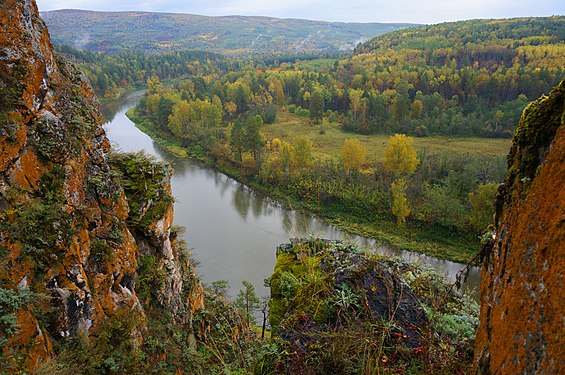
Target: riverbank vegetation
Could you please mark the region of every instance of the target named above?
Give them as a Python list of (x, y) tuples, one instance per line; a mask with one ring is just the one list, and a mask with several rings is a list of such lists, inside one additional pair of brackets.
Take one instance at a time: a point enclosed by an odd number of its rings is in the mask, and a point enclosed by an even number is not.
[[(208, 161), (225, 172), (293, 207), (303, 207), (325, 215), (330, 221), (355, 233), (366, 235), (399, 247), (459, 261), (469, 260), (478, 248), (478, 237), (492, 218), (492, 198), (505, 173), (505, 157), (513, 130), (525, 105), (555, 85), (564, 76), (563, 16), (509, 20), (467, 21), (402, 30), (378, 37), (358, 47), (353, 55), (346, 59), (270, 56), (224, 58), (219, 55), (197, 52), (139, 56), (132, 52), (110, 56), (99, 54), (82, 55), (70, 49), (65, 51), (91, 63), (85, 68), (96, 89), (111, 96), (112, 89), (135, 84), (147, 86), (147, 91), (131, 118), (168, 150), (181, 157), (186, 153)], [(385, 154), (396, 134), (404, 139), (408, 149), (415, 154), (415, 168), (407, 170), (398, 166), (390, 167)], [(161, 80), (176, 78), (175, 85), (164, 85)]]
[[(231, 94), (235, 102), (227, 101), (225, 106), (218, 96), (182, 100), (182, 96), (191, 95), (182, 89), (184, 81), (175, 88), (165, 88), (157, 82), (150, 82), (152, 86), (135, 111), (129, 111), (129, 116), (157, 139), (159, 143), (178, 155), (178, 150), (186, 150), (193, 156), (210, 161), (227, 173), (275, 197), (292, 207), (304, 207), (324, 215), (333, 223), (353, 232), (374, 238), (405, 249), (427, 253), (434, 256), (462, 261), (470, 259), (478, 246), (477, 236), (482, 227), (474, 227), (476, 232), (469, 233), (471, 209), (469, 195), (481, 185), (501, 179), (505, 171), (502, 153), (496, 155), (497, 150), (485, 152), (495, 156), (485, 156), (468, 152), (448, 153), (442, 149), (450, 140), (444, 136), (435, 147), (433, 138), (423, 138), (427, 147), (410, 147), (417, 163), (409, 171), (400, 166), (387, 166), (385, 154), (390, 135), (371, 136), (355, 135), (344, 132), (337, 122), (331, 123), (325, 118), (319, 124), (327, 129), (323, 132), (308, 119), (288, 112), (288, 108), (273, 104), (272, 99), (255, 98), (256, 104), (250, 104), (247, 110), (238, 115), (236, 102), (245, 103), (245, 92), (241, 84)], [(403, 179), (403, 219), (398, 222), (393, 206), (395, 201), (389, 190), (396, 179)], [(349, 156), (342, 150), (348, 143), (359, 146), (362, 155), (355, 151)], [(478, 151), (479, 139), (451, 140), (460, 144), (471, 145)], [(506, 140), (488, 140), (501, 150)], [(487, 200), (478, 210), (491, 210), (491, 204)], [(280, 118), (276, 120), (264, 113), (269, 109)], [(459, 183), (449, 188), (450, 181), (464, 180), (466, 184)], [(274, 124), (264, 124), (263, 117)], [(407, 223), (399, 227), (396, 222)], [(285, 137), (284, 131), (292, 136)]]

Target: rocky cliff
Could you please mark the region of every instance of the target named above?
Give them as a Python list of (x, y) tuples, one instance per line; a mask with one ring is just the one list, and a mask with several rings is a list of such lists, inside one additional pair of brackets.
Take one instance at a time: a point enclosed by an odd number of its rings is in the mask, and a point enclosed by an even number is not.
[[(0, 3), (0, 311), (0, 347), (2, 356), (0, 371), (33, 370), (45, 359), (54, 356), (53, 341), (62, 341), (69, 337), (88, 337), (102, 322), (123, 310), (139, 312), (140, 319), (131, 332), (132, 342), (140, 342), (145, 329), (144, 306), (136, 290), (141, 256), (150, 257), (152, 270), (161, 276), (159, 283), (149, 282), (144, 286), (152, 291), (146, 298), (156, 297), (156, 304), (169, 309), (172, 321), (189, 325), (195, 310), (202, 306), (202, 290), (188, 258), (179, 254), (171, 229), (173, 214), (169, 181), (170, 171), (164, 166), (141, 160), (139, 155), (109, 160), (110, 146), (102, 128), (98, 104), (87, 80), (72, 65), (53, 53), (48, 32), (33, 0), (7, 0)], [(122, 184), (140, 176), (123, 166), (127, 162), (129, 167), (150, 166), (143, 176), (149, 183), (137, 187), (135, 199), (129, 200)]]
[(524, 112), (515, 134), (508, 160), (509, 175), (497, 194), (495, 222), (496, 230), (493, 246), (486, 251), (482, 272), (480, 325), (476, 339), (475, 372), (483, 374), (552, 374), (565, 373), (565, 330), (563, 318), (565, 311), (564, 278), (565, 255), (565, 80), (548, 95), (529, 105)]

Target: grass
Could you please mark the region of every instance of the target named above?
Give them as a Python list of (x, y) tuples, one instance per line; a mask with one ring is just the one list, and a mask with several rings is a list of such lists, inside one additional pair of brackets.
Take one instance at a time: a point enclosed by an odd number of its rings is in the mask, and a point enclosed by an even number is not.
[(318, 58), (318, 59), (302, 61), (295, 63), (295, 65), (301, 69), (308, 69), (314, 71), (318, 71), (324, 68), (330, 68), (335, 64), (336, 60), (337, 59), (332, 59)]
[[(283, 189), (272, 186), (268, 190), (265, 186), (246, 180), (250, 187), (273, 197), (284, 206), (294, 209), (304, 209), (321, 216), (329, 223), (349, 233), (373, 239), (390, 247), (428, 255), (440, 259), (450, 260), (461, 263), (467, 263), (475, 256), (480, 247), (480, 243), (477, 236), (472, 233), (458, 233), (441, 226), (408, 219), (405, 226), (399, 228), (393, 218), (380, 215), (371, 215), (364, 217), (352, 214), (348, 214), (339, 209), (311, 201), (300, 200), (290, 196)], [(231, 172), (224, 170), (225, 174)]]
[[(405, 227), (398, 227), (393, 219), (388, 217), (369, 218), (345, 213), (334, 207), (328, 207), (315, 202), (296, 199), (280, 188), (273, 186), (267, 187), (248, 177), (242, 176), (239, 170), (233, 166), (222, 163), (213, 166), (222, 172), (247, 184), (254, 189), (273, 197), (285, 206), (295, 209), (305, 209), (320, 215), (330, 223), (337, 226), (350, 233), (375, 239), (392, 247), (425, 254), (439, 258), (464, 263), (472, 259), (479, 247), (479, 240), (472, 233), (464, 234), (451, 232), (445, 228), (415, 221), (408, 221)], [(337, 123), (325, 123), (326, 134), (319, 134), (320, 125), (311, 125), (308, 119), (287, 112), (279, 111), (277, 123), (263, 126), (262, 131), (269, 140), (276, 138), (290, 142), (302, 135), (310, 137), (314, 143), (314, 155), (320, 159), (340, 157), (342, 143), (347, 138), (358, 138), (368, 149), (368, 162), (375, 162), (382, 157), (389, 135), (361, 135), (343, 132)], [(510, 144), (509, 140), (474, 138), (427, 137), (414, 139), (417, 150), (427, 148), (429, 153), (439, 153), (443, 152), (480, 155), (505, 155)], [(162, 133), (150, 123), (136, 115), (133, 109), (126, 113), (144, 133), (149, 135), (160, 145), (168, 151), (180, 157), (187, 157), (191, 153), (169, 138), (170, 134)]]
[[(341, 148), (346, 138), (357, 139), (368, 148), (367, 161), (374, 163), (382, 158), (390, 135), (363, 135), (341, 131), (338, 123), (330, 123), (325, 120), (323, 126), (325, 130), (325, 134), (320, 134), (320, 125), (311, 124), (307, 118), (301, 117), (285, 111), (279, 111), (277, 120), (274, 124), (263, 126), (262, 131), (268, 140), (276, 138), (293, 144), (295, 139), (300, 136), (308, 136), (313, 142), (314, 156), (320, 159), (339, 158), (341, 154)], [(510, 149), (511, 139), (496, 139), (486, 138), (434, 136), (432, 137), (415, 138), (414, 145), (417, 151), (426, 151), (431, 154), (447, 153), (465, 155), (493, 157), (506, 155)]]
[(126, 116), (143, 132), (150, 136), (157, 144), (170, 153), (176, 157), (181, 159), (189, 157), (187, 150), (184, 148), (177, 142), (167, 137), (167, 135), (163, 134), (152, 125), (140, 116), (137, 115), (135, 108), (132, 108), (126, 112)]

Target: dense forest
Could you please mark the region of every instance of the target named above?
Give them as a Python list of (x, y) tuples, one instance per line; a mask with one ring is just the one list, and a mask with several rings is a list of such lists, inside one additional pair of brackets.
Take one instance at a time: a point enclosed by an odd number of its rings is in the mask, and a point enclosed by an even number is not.
[(42, 16), (50, 30), (54, 42), (92, 51), (113, 53), (128, 50), (141, 50), (149, 53), (179, 51), (193, 49), (202, 49), (231, 54), (250, 54), (279, 52), (290, 53), (317, 53), (337, 51), (351, 51), (359, 42), (366, 41), (377, 35), (403, 28), (418, 25), (403, 23), (374, 23), (330, 22), (299, 19), (285, 19), (269, 17), (233, 16), (214, 17), (190, 14), (153, 12), (100, 12), (71, 9), (43, 12)]
[[(77, 61), (101, 96), (112, 98), (131, 87), (149, 87), (137, 110), (137, 123), (143, 118), (147, 127), (176, 144), (170, 149), (208, 159), (227, 172), (283, 197), (290, 196), (339, 221), (383, 223), (408, 220), (408, 226), (419, 233), (420, 242), (428, 242), (430, 232), (444, 233), (440, 237), (459, 244), (467, 255), (455, 254), (452, 251), (429, 250), (436, 246), (427, 244), (428, 251), (451, 259), (468, 259), (477, 243), (476, 237), (490, 221), (492, 206), (489, 200), (505, 174), (504, 151), (495, 155), (479, 151), (436, 149), (433, 143), (428, 147), (414, 147), (411, 136), (510, 138), (526, 103), (547, 92), (565, 76), (565, 17), (513, 19), (512, 20), (474, 20), (404, 29), (374, 38), (365, 44), (360, 44), (352, 55), (274, 55), (230, 57), (203, 51), (172, 52), (167, 54), (146, 54), (128, 50), (117, 54), (82, 52), (66, 46), (60, 50)], [(377, 147), (370, 141), (379, 138), (378, 135), (406, 134), (397, 146), (415, 152), (415, 167), (389, 166), (383, 156), (383, 146)], [(357, 231), (386, 241), (389, 235), (366, 227)], [(290, 122), (301, 124), (289, 137)], [(418, 248), (421, 244), (402, 244), (405, 248)], [(356, 133), (378, 138), (356, 138)], [(463, 147), (473, 147), (473, 142), (463, 143)], [(318, 136), (327, 132), (326, 141)]]
[(417, 137), (436, 134), (493, 137), (510, 137), (524, 106), (557, 84), (564, 75), (565, 55), (564, 17), (491, 21), (467, 21), (406, 29), (380, 36), (358, 47), (354, 56), (346, 59), (331, 59), (332, 55), (320, 56), (311, 55), (255, 57), (251, 58), (224, 58), (220, 55), (201, 52), (178, 52), (161, 55), (147, 55), (137, 52), (123, 52), (113, 55), (64, 50), (89, 63), (84, 67), (95, 88), (109, 97), (115, 95), (118, 88), (134, 84), (143, 85), (150, 76), (158, 76), (161, 80), (187, 75), (213, 78), (215, 74), (240, 71), (246, 67), (258, 71), (248, 76), (248, 80), (267, 79), (282, 87), (285, 99), (279, 103), (300, 107), (300, 111), (307, 110), (322, 97), (324, 115), (337, 119), (345, 130), (366, 134), (403, 132)]
[[(118, 94), (126, 87), (147, 85), (148, 89), (136, 112), (136, 122), (145, 121), (145, 127), (167, 140), (172, 150), (210, 160), (225, 171), (276, 195), (289, 196), (339, 221), (383, 224), (397, 221), (401, 228), (406, 221), (419, 240), (417, 244), (403, 243), (402, 247), (416, 249), (435, 232), (447, 243), (441, 251), (429, 244), (423, 247), (439, 256), (460, 260), (469, 259), (477, 243), (476, 236), (489, 224), (492, 211), (491, 199), (505, 172), (504, 151), (495, 155), (467, 150), (438, 150), (434, 147), (414, 147), (413, 137), (441, 136), (506, 138), (511, 136), (523, 109), (530, 100), (546, 92), (564, 76), (565, 45), (561, 26), (565, 25), (565, 17), (490, 21), (468, 21), (402, 30), (378, 37), (358, 47), (352, 56), (340, 59), (330, 56), (299, 56), (227, 57), (207, 52), (179, 52), (163, 55), (145, 55), (131, 51), (113, 55), (80, 52), (67, 47), (61, 49), (79, 61), (96, 89), (109, 98)], [(402, 152), (412, 156), (412, 167), (388, 161), (383, 153)], [(377, 151), (369, 138), (356, 138), (356, 134), (391, 135)], [(387, 240), (388, 235), (363, 226), (358, 232)], [(302, 137), (284, 135), (291, 123), (302, 124), (294, 132)], [(329, 149), (322, 137), (327, 132), (326, 140), (337, 138), (333, 149)]]

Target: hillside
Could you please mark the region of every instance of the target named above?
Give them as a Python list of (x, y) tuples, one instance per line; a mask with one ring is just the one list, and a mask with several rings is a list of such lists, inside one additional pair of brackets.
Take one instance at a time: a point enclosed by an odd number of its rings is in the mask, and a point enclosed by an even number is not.
[(494, 49), (504, 47), (510, 51), (522, 46), (532, 46), (556, 44), (562, 44), (565, 40), (565, 16), (554, 16), (550, 17), (479, 20), (458, 21), (418, 27), (394, 32), (381, 36), (377, 36), (361, 45), (356, 49), (356, 53), (381, 52), (391, 49), (398, 51), (406, 50), (429, 51), (441, 49), (459, 49), (463, 47), (468, 48), (478, 46)]
[(114, 52), (126, 49), (150, 51), (164, 51), (188, 49), (198, 49), (218, 51), (249, 52), (301, 52), (324, 51), (349, 51), (359, 43), (380, 34), (415, 25), (411, 24), (359, 23), (346, 23), (260, 17), (229, 16), (223, 17), (212, 17), (187, 14), (132, 12), (100, 12), (77, 10), (60, 10), (40, 13), (50, 30), (54, 44), (66, 44), (76, 48), (94, 51)]
[[(557, 85), (565, 74), (565, 16), (554, 17), (464, 21), (427, 26), (398, 31), (377, 37), (359, 46), (341, 74), (350, 76), (352, 88), (364, 90), (363, 96), (369, 99), (369, 113), (367, 121), (353, 117), (347, 126), (350, 130), (363, 133), (374, 131), (404, 123), (404, 131), (417, 135), (429, 133), (474, 134), (485, 136), (510, 137), (521, 112), (528, 100), (533, 100)], [(382, 101), (389, 107), (388, 116), (382, 116)]]

